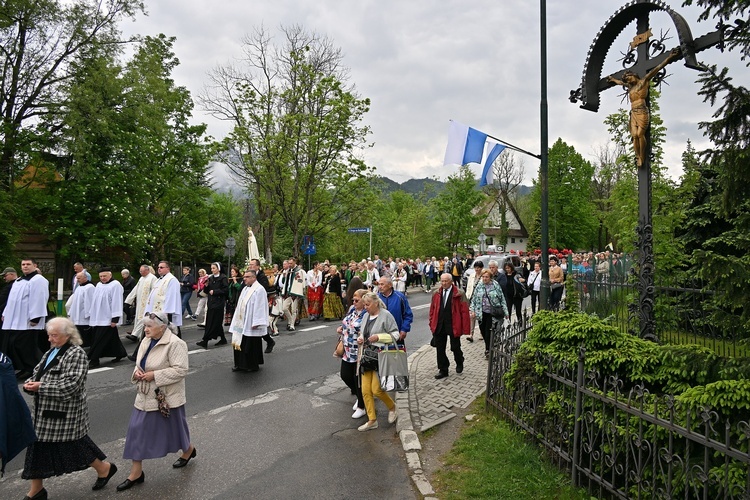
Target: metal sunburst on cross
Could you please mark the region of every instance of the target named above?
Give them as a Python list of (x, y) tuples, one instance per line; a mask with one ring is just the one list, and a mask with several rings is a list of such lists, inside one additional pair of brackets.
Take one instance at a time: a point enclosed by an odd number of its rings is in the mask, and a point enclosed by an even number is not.
[[(620, 8), (599, 31), (589, 50), (584, 68), (581, 86), (570, 92), (570, 102), (581, 102), (581, 108), (596, 112), (599, 108), (601, 92), (620, 84), (626, 88), (631, 105), (630, 130), (634, 148), (638, 175), (639, 209), (638, 224), (636, 228), (638, 259), (630, 274), (638, 275), (639, 302), (630, 306), (631, 315), (639, 318), (639, 337), (659, 341), (655, 331), (654, 308), (654, 269), (651, 191), (651, 157), (649, 88), (651, 81), (660, 83), (666, 74), (665, 66), (682, 58), (686, 67), (702, 71), (704, 67), (696, 58), (696, 53), (714, 46), (723, 50), (725, 41), (733, 36), (734, 27), (723, 23), (718, 24), (715, 31), (694, 39), (689, 26), (683, 17), (661, 1), (634, 0)], [(636, 33), (628, 47), (622, 60), (623, 69), (613, 74), (602, 77), (602, 71), (607, 54), (617, 37), (632, 21), (636, 21)], [(667, 13), (674, 25), (680, 45), (668, 50), (665, 45), (666, 35), (654, 39), (650, 26), (650, 15), (655, 12)]]

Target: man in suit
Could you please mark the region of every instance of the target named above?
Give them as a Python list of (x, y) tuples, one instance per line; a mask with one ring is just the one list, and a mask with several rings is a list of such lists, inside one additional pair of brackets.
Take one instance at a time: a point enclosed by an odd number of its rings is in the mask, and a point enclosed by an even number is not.
[(437, 380), (447, 377), (449, 373), (450, 362), (446, 354), (446, 348), (449, 341), (456, 366), (456, 373), (463, 373), (464, 356), (461, 349), (460, 340), (460, 335), (469, 335), (470, 323), (469, 308), (463, 292), (453, 284), (453, 276), (449, 273), (443, 273), (440, 277), (440, 286), (432, 297), (429, 314), (429, 326), (434, 338), (431, 344), (436, 348), (438, 373), (434, 376)]

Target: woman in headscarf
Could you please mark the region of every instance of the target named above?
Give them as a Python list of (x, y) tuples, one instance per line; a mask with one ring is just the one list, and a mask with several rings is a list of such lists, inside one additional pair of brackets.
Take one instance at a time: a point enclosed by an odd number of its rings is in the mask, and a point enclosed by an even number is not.
[(146, 481), (141, 462), (145, 459), (160, 458), (180, 450), (182, 454), (172, 466), (177, 469), (186, 466), (197, 454), (195, 446), (191, 442), (184, 406), (186, 402), (185, 379), (188, 372), (188, 353), (186, 343), (176, 335), (177, 329), (168, 319), (164, 312), (148, 313), (144, 323), (145, 338), (139, 348), (135, 367), (130, 381), (136, 385), (137, 393), (126, 436), (123, 458), (132, 460), (131, 470), (126, 480), (117, 486), (117, 491), (123, 491)]
[(204, 289), (207, 295), (207, 310), (204, 335), (201, 341), (195, 343), (206, 350), (208, 347), (208, 341), (214, 339), (221, 339), (214, 345), (223, 345), (228, 344), (223, 327), (225, 302), (228, 292), (228, 284), (227, 277), (221, 273), (221, 267), (218, 262), (214, 262), (211, 266), (211, 273)]
[(91, 489), (96, 490), (102, 489), (117, 471), (117, 467), (112, 463), (102, 461), (107, 457), (88, 436), (89, 426), (88, 408), (85, 388), (88, 370), (88, 357), (81, 347), (82, 341), (75, 325), (67, 318), (57, 317), (50, 320), (46, 325), (51, 348), (34, 369), (32, 376), (23, 386), (24, 391), (34, 396), (34, 423), (37, 439), (27, 450), (22, 478), (31, 481), (31, 486), (25, 498), (35, 500), (47, 500), (47, 492), (43, 485), (43, 479), (83, 470), (92, 466), (99, 476)]

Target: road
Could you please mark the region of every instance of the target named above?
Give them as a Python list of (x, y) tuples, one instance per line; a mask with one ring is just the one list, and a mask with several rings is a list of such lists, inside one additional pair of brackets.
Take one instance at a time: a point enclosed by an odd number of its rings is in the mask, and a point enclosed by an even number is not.
[[(355, 428), (365, 421), (351, 419), (353, 397), (338, 376), (339, 361), (331, 356), (335, 342), (337, 322), (304, 321), (294, 335), (282, 330), (273, 353), (265, 356), (265, 363), (258, 373), (231, 372), (232, 353), (230, 345), (204, 350), (195, 345), (204, 331), (188, 320), (182, 331), (189, 348), (190, 368), (187, 380), (187, 410), (192, 439), (198, 451), (197, 457), (185, 469), (175, 470), (171, 466), (177, 455), (144, 462), (145, 483), (119, 494), (117, 498), (203, 499), (217, 498), (402, 499), (418, 498), (404, 464), (402, 447), (393, 427), (387, 424), (387, 409), (377, 402), (380, 428), (363, 434)], [(91, 425), (90, 436), (121, 469), (104, 491), (90, 492), (96, 474), (90, 470), (44, 481), (51, 498), (109, 497), (115, 494), (115, 486), (125, 479), (129, 466), (122, 458), (122, 449), (135, 394), (129, 379), (134, 365), (126, 360), (116, 363), (103, 359), (101, 368), (90, 371), (87, 385)], [(429, 295), (415, 288), (408, 296), (416, 317), (406, 347), (415, 350), (429, 341), (431, 336), (427, 326)], [(4, 498), (22, 498), (29, 485), (20, 478), (24, 454), (9, 463), (0, 487)], [(135, 345), (123, 340), (129, 353)], [(127, 328), (119, 328), (123, 338)]]

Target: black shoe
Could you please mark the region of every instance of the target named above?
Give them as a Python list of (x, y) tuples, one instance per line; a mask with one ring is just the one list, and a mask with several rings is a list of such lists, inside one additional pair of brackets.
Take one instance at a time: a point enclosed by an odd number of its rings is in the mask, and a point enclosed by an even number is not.
[(449, 375), (447, 371), (441, 371), (433, 377), (436, 379), (440, 379), (448, 377), (448, 375)]
[(120, 357), (116, 357), (113, 359), (113, 363), (114, 361), (115, 363), (120, 361), (125, 357), (121, 356), (118, 356)]
[(227, 338), (223, 338), (220, 340), (215, 344), (214, 344), (215, 346), (226, 345), (228, 343), (226, 339)]
[(89, 369), (93, 369), (98, 368), (100, 367), (100, 363), (97, 359), (97, 361), (93, 361), (93, 360), (89, 362)]
[(278, 337), (280, 335), (279, 332), (272, 332), (270, 335), (273, 337)]
[(456, 373), (460, 374), (461, 373), (463, 372), (463, 364), (457, 364), (456, 369)]
[(264, 352), (267, 354), (273, 353), (272, 352), (276, 343), (273, 339), (268, 339), (267, 346)]
[(475, 342), (474, 341), (473, 337), (467, 337), (467, 339), (466, 340), (471, 343)]
[(27, 494), (24, 498), (24, 500), (47, 500), (48, 497), (47, 492), (45, 488), (42, 488), (39, 492), (32, 497), (29, 497)]
[(139, 341), (138, 337), (134, 335), (131, 334), (127, 334), (126, 336), (126, 340), (127, 339), (134, 343)]
[(186, 466), (193, 457), (194, 459), (197, 455), (197, 450), (194, 446), (192, 452), (187, 459), (181, 458), (183, 457), (178, 458), (176, 462), (173, 463), (173, 468), (181, 468)]
[(299, 319), (297, 319), (294, 324), (295, 327), (299, 325), (301, 322), (301, 320)]
[(205, 328), (205, 324), (198, 324), (197, 327), (201, 328)]
[(95, 483), (92, 488), (93, 491), (99, 490), (105, 487), (109, 480), (116, 474), (118, 469), (114, 463), (110, 463), (110, 468), (108, 473), (106, 477), (98, 477)]
[(137, 359), (135, 355), (134, 354), (132, 355), (128, 355), (127, 357), (130, 361), (135, 362), (136, 362), (136, 358)]
[(117, 491), (124, 491), (130, 488), (136, 484), (142, 484), (145, 480), (145, 474), (142, 470), (140, 477), (134, 480), (127, 479), (118, 485), (116, 488)]
[(207, 341), (203, 340), (202, 341), (196, 342), (196, 344), (204, 349), (208, 349), (208, 345)]

